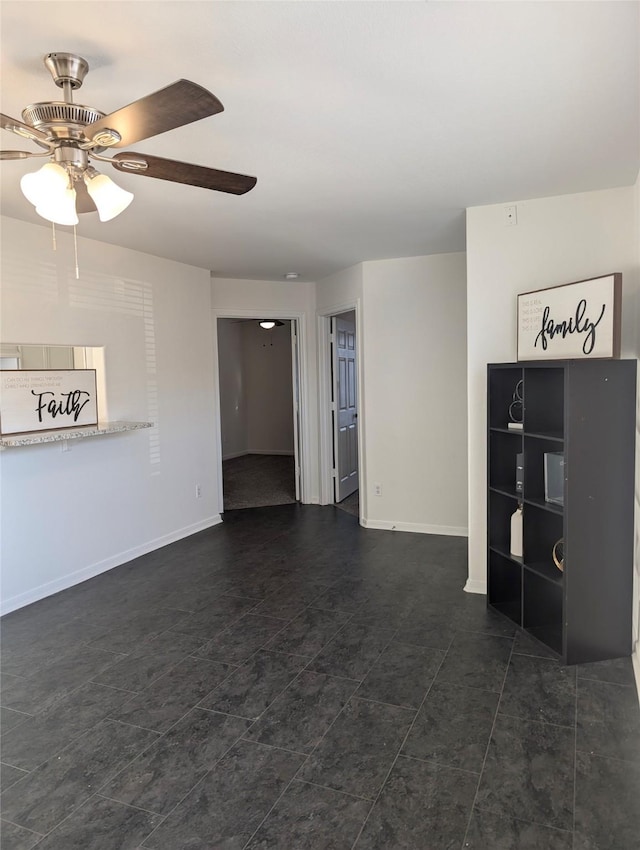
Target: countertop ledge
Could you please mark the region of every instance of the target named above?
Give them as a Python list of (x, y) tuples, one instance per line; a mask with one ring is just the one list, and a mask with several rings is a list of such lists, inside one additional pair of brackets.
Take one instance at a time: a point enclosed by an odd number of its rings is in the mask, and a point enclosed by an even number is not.
[(153, 427), (154, 423), (150, 422), (128, 421), (115, 421), (111, 422), (101, 422), (96, 425), (62, 429), (0, 436), (0, 448), (17, 447), (78, 439), (134, 430), (145, 429)]

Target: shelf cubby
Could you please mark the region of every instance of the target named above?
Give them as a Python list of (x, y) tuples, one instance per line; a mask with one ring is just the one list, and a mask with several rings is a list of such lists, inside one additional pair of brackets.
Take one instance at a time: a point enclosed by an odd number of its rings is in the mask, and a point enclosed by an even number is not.
[(517, 507), (518, 503), (515, 496), (509, 496), (492, 489), (489, 494), (490, 521), (489, 526), (489, 545), (499, 551), (508, 554), (510, 549), (510, 519)]
[[(489, 408), (489, 426), (495, 428), (508, 429), (509, 417), (509, 410), (518, 383), (523, 377), (523, 370), (517, 366), (509, 366), (501, 370), (496, 369), (494, 374), (490, 376)], [(513, 433), (522, 433), (518, 430)]]
[(526, 416), (525, 427), (527, 432), (543, 434), (550, 434), (561, 438), (564, 433), (564, 370), (553, 367), (535, 366), (537, 367), (524, 369), (525, 404)]
[(489, 438), (490, 445), (489, 450), (490, 461), (489, 470), (489, 487), (516, 495), (516, 460), (517, 454), (522, 452), (522, 434), (515, 432), (503, 432), (491, 430)]
[(554, 545), (564, 536), (563, 516), (529, 504), (525, 503), (523, 514), (523, 558), (524, 564), (543, 576), (554, 581), (562, 580), (562, 574), (554, 564), (552, 553)]
[(560, 655), (563, 653), (563, 592), (561, 586), (548, 581), (532, 572), (525, 569), (523, 576), (523, 626), (526, 631)]
[(489, 586), (494, 608), (520, 626), (522, 625), (522, 571), (520, 563), (511, 558), (506, 557), (492, 549), (489, 554)]
[[(547, 502), (545, 498), (545, 480), (544, 471), (545, 453), (564, 453), (564, 443), (542, 438), (532, 437), (527, 434), (524, 439), (525, 494), (528, 501), (546, 506), (551, 510), (562, 511), (562, 506), (555, 502)], [(564, 474), (567, 475), (567, 468), (565, 464)]]

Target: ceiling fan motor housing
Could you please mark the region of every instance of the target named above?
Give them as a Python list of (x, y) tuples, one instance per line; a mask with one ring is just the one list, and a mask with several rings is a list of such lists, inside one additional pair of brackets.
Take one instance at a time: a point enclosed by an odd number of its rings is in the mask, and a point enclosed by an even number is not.
[(56, 148), (53, 155), (53, 161), (66, 168), (67, 171), (78, 176), (83, 174), (89, 165), (88, 155), (87, 151), (80, 149), (75, 145), (62, 142)]
[(76, 139), (84, 137), (83, 131), (84, 127), (97, 121), (106, 116), (102, 112), (93, 108), (79, 104), (53, 101), (31, 104), (22, 111), (22, 118), (25, 123), (48, 134), (52, 140), (62, 138)]

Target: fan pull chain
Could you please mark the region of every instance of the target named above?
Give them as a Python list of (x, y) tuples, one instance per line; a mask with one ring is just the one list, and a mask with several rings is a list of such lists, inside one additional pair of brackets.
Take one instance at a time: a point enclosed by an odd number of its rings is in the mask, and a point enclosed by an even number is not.
[(54, 252), (57, 251), (56, 233), (55, 226), (55, 222), (52, 222), (52, 248)]
[(75, 268), (75, 276), (78, 281), (79, 278), (78, 254), (77, 245), (77, 230), (75, 225), (73, 226), (74, 240), (74, 246)]

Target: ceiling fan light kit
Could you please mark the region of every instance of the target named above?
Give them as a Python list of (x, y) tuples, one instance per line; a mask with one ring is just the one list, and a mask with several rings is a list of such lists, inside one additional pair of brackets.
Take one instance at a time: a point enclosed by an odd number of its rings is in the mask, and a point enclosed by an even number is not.
[(64, 168), (56, 163), (51, 162), (44, 165), (39, 171), (26, 174), (21, 178), (21, 188), (24, 195), (35, 207), (38, 215), (56, 224), (74, 226), (79, 222), (76, 210), (76, 192), (69, 180), (68, 174)]
[(134, 195), (120, 187), (106, 175), (99, 173), (93, 167), (89, 166), (83, 175), (87, 190), (97, 209), (99, 217), (102, 222), (109, 221), (125, 210), (133, 200)]
[(43, 200), (36, 206), (36, 213), (47, 220), (55, 224), (71, 226), (77, 225), (79, 221), (76, 209), (76, 191), (72, 188), (68, 188), (53, 196)]
[(20, 181), (21, 189), (27, 200), (35, 206), (46, 199), (51, 194), (68, 189), (69, 178), (64, 168), (52, 161), (42, 166), (38, 171), (25, 174)]
[(113, 219), (128, 207), (134, 196), (90, 165), (90, 159), (111, 164), (117, 170), (238, 195), (246, 193), (255, 186), (257, 178), (132, 152), (119, 153), (112, 157), (101, 156), (105, 149), (124, 146), (221, 112), (223, 107), (219, 100), (204, 88), (187, 80), (181, 80), (107, 115), (91, 107), (73, 103), (72, 92), (81, 87), (89, 68), (88, 62), (74, 53), (49, 53), (43, 60), (56, 85), (63, 89), (64, 100), (32, 104), (22, 111), (23, 122), (0, 113), (1, 127), (39, 145), (44, 151), (1, 151), (0, 158), (4, 160), (48, 156), (50, 161), (37, 171), (24, 175), (21, 181), (21, 190), (40, 216), (56, 224), (77, 225), (79, 213), (97, 211), (102, 223)]

